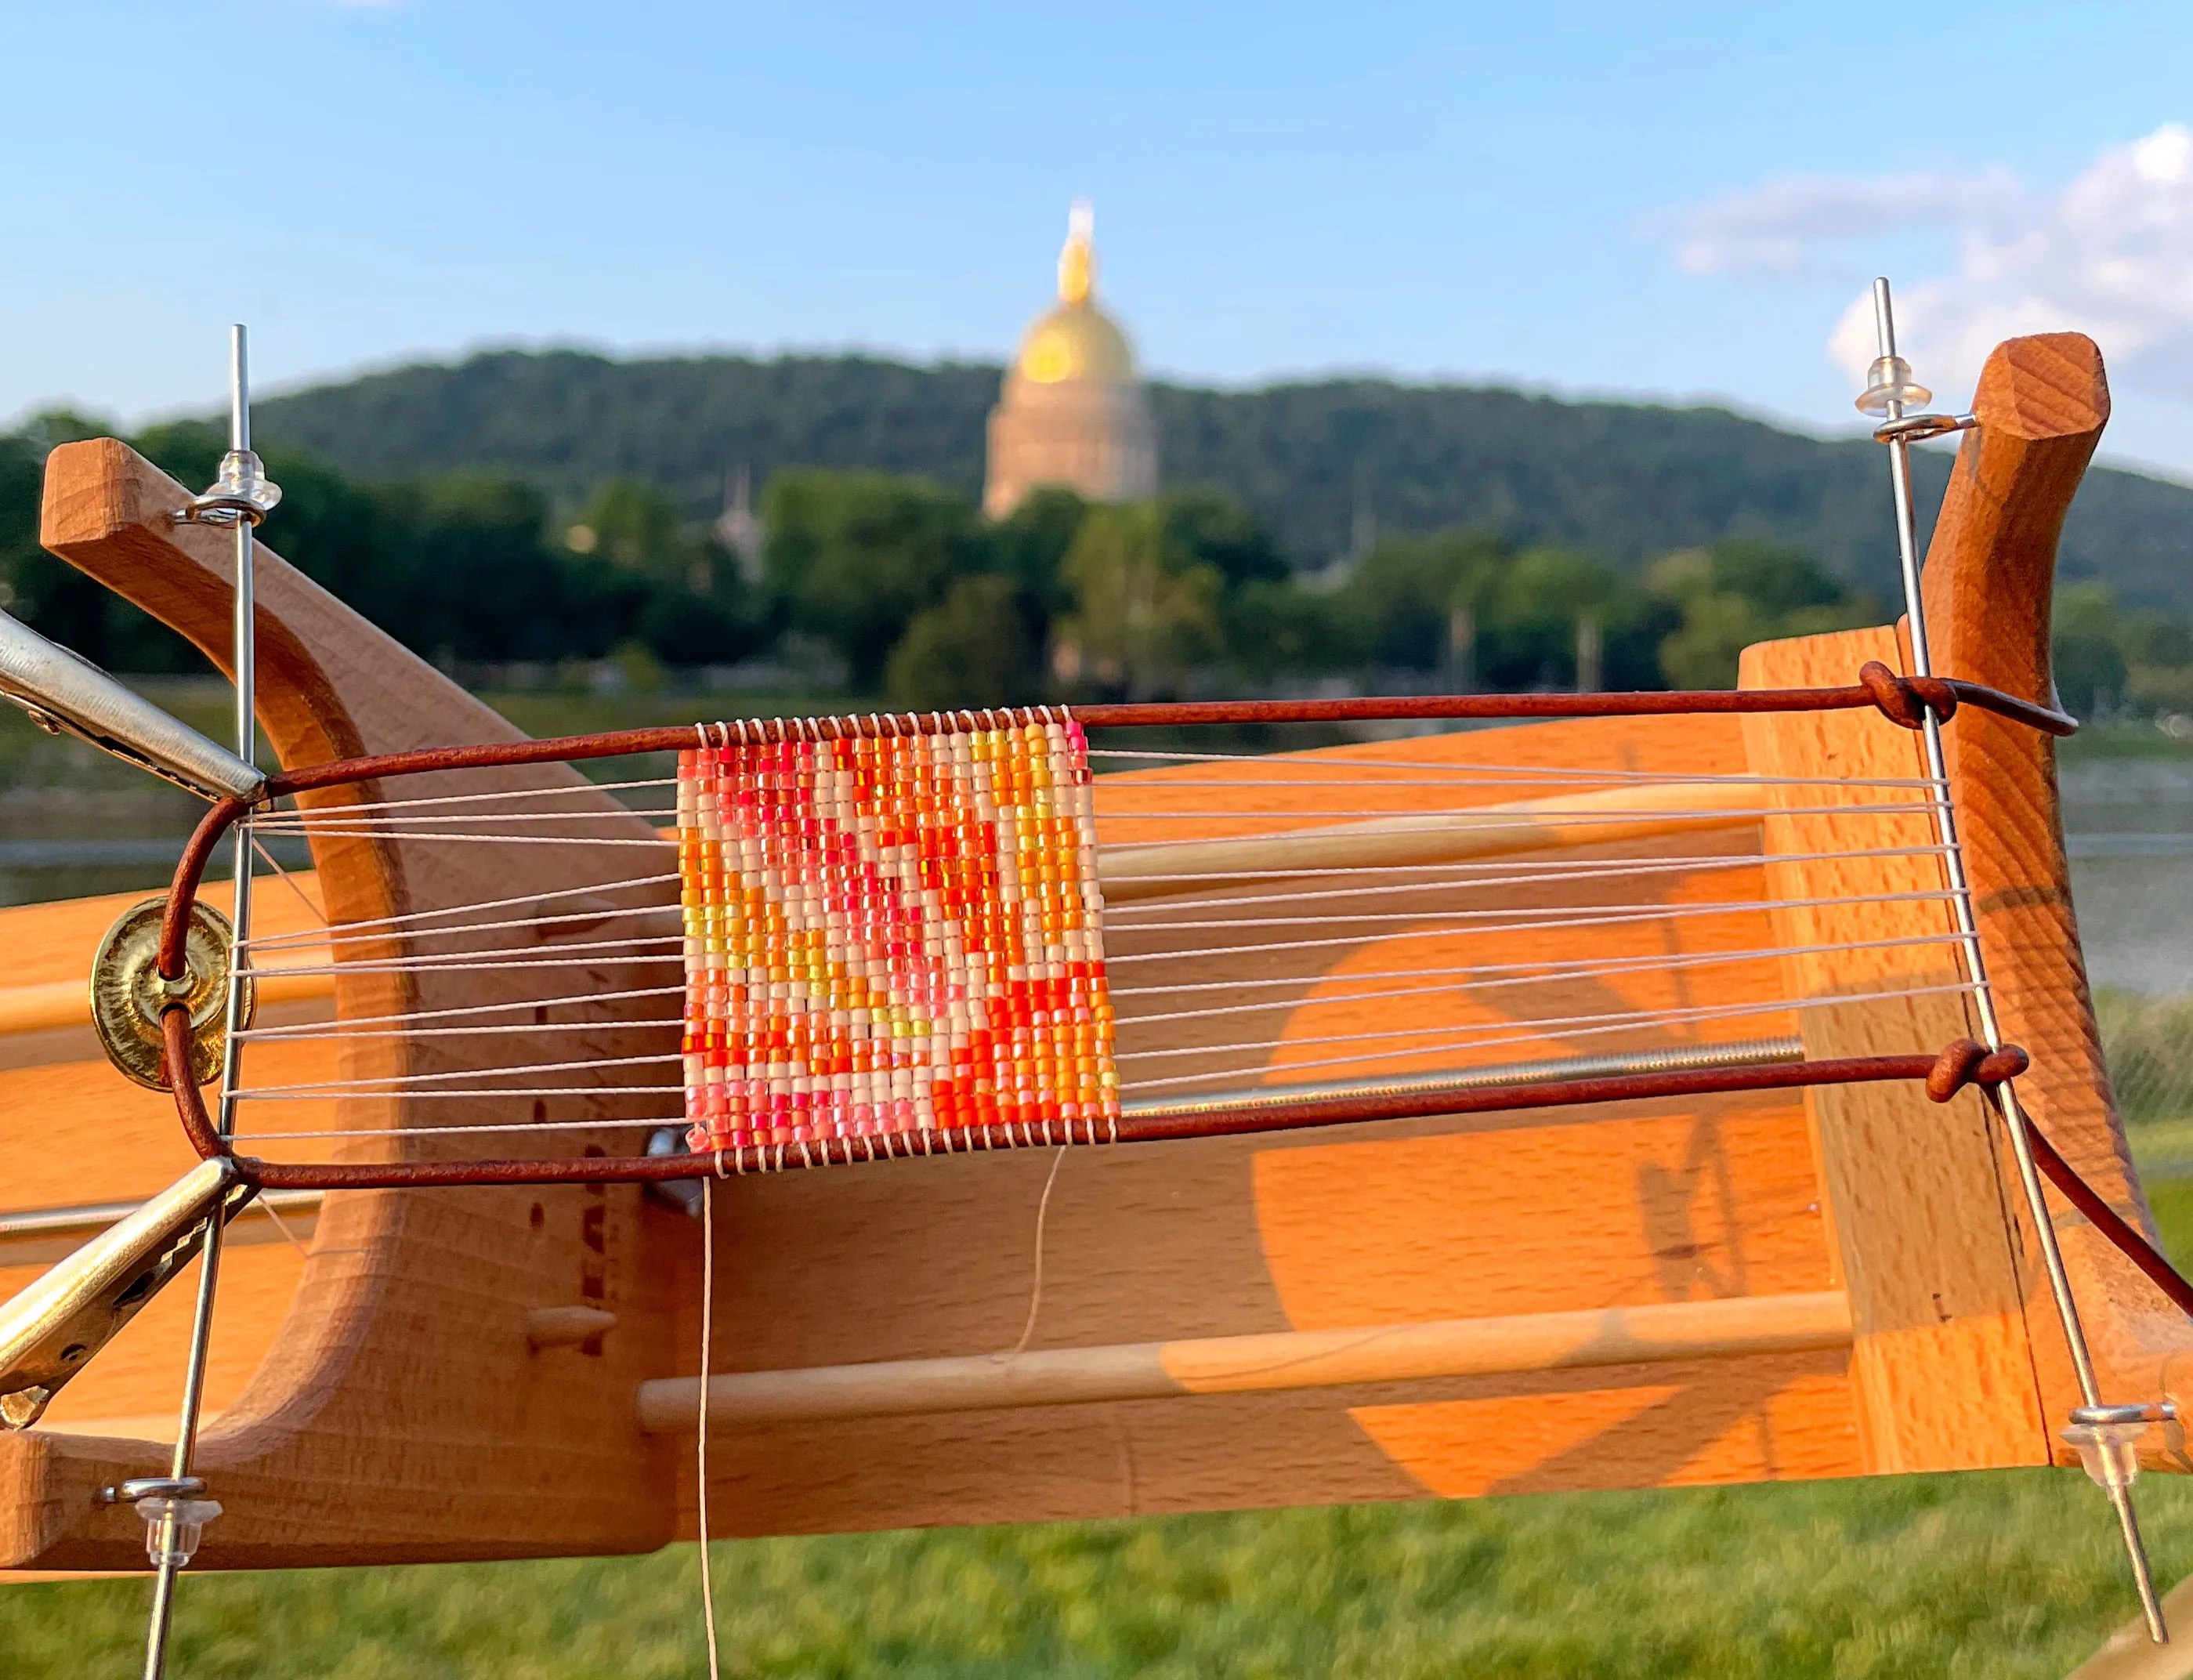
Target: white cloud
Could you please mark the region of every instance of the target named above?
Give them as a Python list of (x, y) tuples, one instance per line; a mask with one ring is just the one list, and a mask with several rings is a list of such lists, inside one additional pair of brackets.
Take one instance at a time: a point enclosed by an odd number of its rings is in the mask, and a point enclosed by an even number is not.
[(1817, 261), (1822, 245), (1910, 228), (2001, 219), (2014, 209), (2021, 195), (2013, 179), (2001, 173), (1975, 178), (1924, 175), (1867, 181), (1799, 176), (1727, 196), (1660, 224), (1677, 239), (1678, 261), (1692, 273), (1798, 272)]
[[(2109, 149), (2060, 191), (2036, 191), (2001, 170), (1968, 176), (1933, 175), (1775, 182), (1697, 207), (1663, 224), (1685, 270), (1702, 274), (1796, 273), (1852, 256), (1850, 247), (1893, 232), (1933, 230), (1953, 237), (1954, 270), (1898, 286), (1899, 348), (1943, 394), (1968, 392), (1988, 349), (2013, 334), (2076, 329), (2096, 337), (2114, 373), (2193, 398), (2193, 129), (2173, 122), (2132, 144)], [(1861, 294), (1837, 324), (1828, 347), (1853, 376), (1862, 376), (1875, 352), (1869, 299)]]

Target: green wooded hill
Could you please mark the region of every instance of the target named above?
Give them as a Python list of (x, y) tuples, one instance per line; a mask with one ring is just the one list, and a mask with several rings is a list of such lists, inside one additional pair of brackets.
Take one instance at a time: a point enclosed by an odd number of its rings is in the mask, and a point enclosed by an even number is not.
[[(1571, 547), (1625, 566), (1672, 550), (1743, 538), (1805, 550), (1844, 581), (1887, 594), (1893, 585), (1892, 540), (1882, 452), (1865, 439), (1823, 442), (1718, 409), (1566, 401), (1504, 390), (1348, 378), (1232, 391), (1159, 385), (1152, 390), (1167, 483), (1222, 487), (1268, 523), (1297, 562), (1316, 565), (1348, 548), (1359, 508), (1372, 514), (1380, 536), (1460, 525), (1480, 528), (1514, 544)], [(453, 365), (415, 365), (265, 401), (257, 413), (262, 439), (307, 450), (354, 476), (413, 478), (461, 469), (518, 476), (573, 507), (603, 479), (634, 474), (661, 483), (696, 517), (720, 506), (728, 469), (747, 464), (756, 489), (782, 467), (866, 467), (923, 475), (971, 494), (981, 485), (984, 419), (998, 393), (999, 368), (967, 363), (918, 366), (861, 356), (616, 359), (562, 350), (482, 353)], [(2193, 610), (2193, 488), (2103, 468), (2089, 476), (2064, 536), (2063, 575), (2107, 580), (2122, 599)], [(1920, 463), (1921, 507), (1934, 506), (1947, 477), (1947, 455), (1928, 451)]]

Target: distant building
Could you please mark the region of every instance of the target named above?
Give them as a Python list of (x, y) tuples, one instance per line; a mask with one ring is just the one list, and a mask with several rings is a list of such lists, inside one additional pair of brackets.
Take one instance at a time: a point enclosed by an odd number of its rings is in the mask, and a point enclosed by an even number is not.
[(752, 507), (750, 468), (743, 462), (726, 473), (723, 511), (713, 525), (718, 539), (735, 556), (742, 578), (750, 584), (760, 579), (764, 532)]
[(1059, 302), (1029, 327), (1004, 381), (1000, 402), (989, 416), (985, 511), (993, 518), (1007, 514), (1033, 490), (1045, 484), (1068, 486), (1091, 501), (1118, 503), (1154, 495), (1158, 483), (1155, 428), (1125, 335), (1093, 301), (1095, 270), (1091, 208), (1085, 203), (1074, 205), (1059, 265)]

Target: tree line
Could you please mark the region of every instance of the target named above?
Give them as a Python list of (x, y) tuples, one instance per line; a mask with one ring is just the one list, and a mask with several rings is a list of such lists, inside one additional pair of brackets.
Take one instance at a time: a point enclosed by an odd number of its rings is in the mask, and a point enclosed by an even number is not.
[[(827, 651), (850, 697), (906, 708), (1260, 692), (1287, 688), (1540, 690), (1727, 686), (1749, 643), (1884, 621), (1890, 611), (1796, 548), (1729, 539), (1622, 566), (1572, 547), (1518, 544), (1486, 530), (1457, 527), (1377, 542), (1348, 564), (1305, 571), (1267, 526), (1223, 491), (1178, 488), (1125, 507), (1089, 504), (1062, 488), (1039, 491), (1005, 519), (986, 519), (966, 491), (916, 475), (817, 467), (779, 470), (764, 488), (759, 553), (741, 555), (650, 479), (613, 475), (564, 509), (520, 478), (478, 473), (366, 482), (298, 451), (274, 446), (266, 462), (285, 496), (262, 532), (268, 543), (364, 616), (427, 656), (449, 664), (586, 662), (622, 652), (662, 668), (723, 667), (799, 648)], [(147, 674), (203, 668), (173, 634), (37, 546), (37, 501), (43, 451), (96, 427), (52, 415), (0, 442), (0, 605), (109, 668)], [(2088, 582), (2062, 591), (2057, 623), (2059, 687), (2074, 710), (2193, 710), (2193, 626), (2166, 610), (2121, 608), (2103, 586)], [(191, 421), (148, 428), (135, 446), (186, 485), (209, 482), (226, 441), (215, 426)]]
[[(1220, 487), (1274, 531), (1297, 564), (1317, 565), (1356, 548), (1360, 526), (1418, 533), (1453, 527), (1484, 530), (1519, 548), (1569, 548), (1631, 571), (1663, 554), (1741, 538), (1802, 553), (1843, 582), (1892, 599), (1898, 582), (1884, 450), (1868, 439), (1810, 438), (1721, 409), (1555, 398), (1503, 389), (1334, 377), (1246, 389), (1149, 386), (1165, 484)], [(569, 508), (611, 477), (638, 473), (666, 487), (687, 518), (706, 518), (722, 507), (727, 475), (744, 462), (759, 485), (795, 466), (882, 470), (921, 477), (974, 496), (983, 479), (985, 416), (998, 398), (1000, 368), (961, 362), (914, 365), (871, 356), (612, 358), (572, 350), (500, 350), (446, 364), (415, 364), (266, 399), (255, 416), (261, 441), (302, 448), (353, 474), (409, 479), (458, 468), (523, 478)], [(2126, 600), (2193, 609), (2193, 487), (2099, 467), (2087, 473), (2062, 535), (2064, 578), (2108, 581)], [(1917, 506), (1929, 520), (1949, 477), (1949, 454), (1929, 447), (1915, 454)]]
[(1878, 611), (1796, 553), (1737, 542), (1669, 556), (1635, 573), (1566, 548), (1517, 547), (1482, 531), (1452, 530), (1378, 543), (1352, 565), (1308, 576), (1291, 567), (1271, 533), (1222, 492), (1177, 489), (1129, 506), (1091, 506), (1064, 490), (1039, 490), (1003, 521), (984, 523), (965, 497), (903, 477), (805, 472), (778, 475), (764, 500), (764, 582), (790, 628), (823, 639), (843, 654), (856, 686), (913, 708), (1028, 697), (1140, 699), (1268, 690), (1285, 683), (1512, 690), (1719, 685), (1734, 681), (1736, 656), (1750, 639), (1867, 622)]

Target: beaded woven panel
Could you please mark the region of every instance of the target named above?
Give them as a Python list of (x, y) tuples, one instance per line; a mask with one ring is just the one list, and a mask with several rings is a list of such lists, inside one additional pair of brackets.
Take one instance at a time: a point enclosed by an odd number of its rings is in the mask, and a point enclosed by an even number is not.
[(686, 979), (684, 1070), (690, 1144), (698, 1150), (876, 1135), (890, 1148), (951, 1148), (953, 1129), (1010, 1123), (1029, 1142), (1096, 1139), (1119, 1113), (1085, 744), (1077, 724), (1032, 722), (872, 739), (796, 740), (686, 750), (679, 759), (679, 802)]

